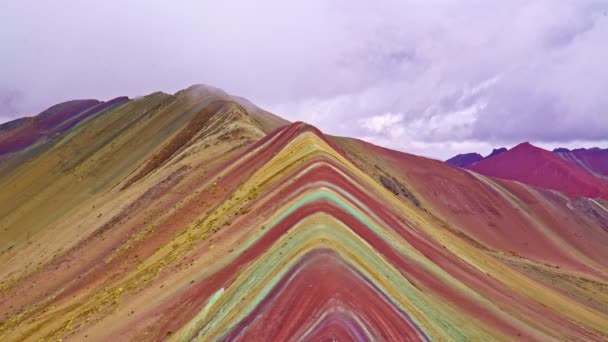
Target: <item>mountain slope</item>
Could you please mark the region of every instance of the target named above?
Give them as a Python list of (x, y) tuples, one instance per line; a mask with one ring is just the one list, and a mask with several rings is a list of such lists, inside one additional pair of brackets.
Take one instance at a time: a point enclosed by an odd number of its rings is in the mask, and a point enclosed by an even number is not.
[(608, 149), (590, 148), (592, 149), (577, 149), (570, 151), (570, 150), (561, 148), (552, 151), (563, 159), (572, 163), (592, 174), (598, 178), (608, 180)]
[(522, 143), (506, 152), (489, 159), (481, 161), (467, 167), (469, 169), (488, 176), (519, 181), (527, 184), (555, 190), (562, 192), (568, 196), (580, 196), (592, 198), (602, 198), (608, 201), (608, 183), (599, 179), (552, 153), (527, 143)]
[[(11, 206), (2, 220), (0, 263), (0, 335), (6, 339), (175, 340), (421, 340), (540, 340), (557, 339), (604, 340), (608, 335), (605, 324), (608, 317), (607, 269), (608, 205), (587, 199), (570, 199), (513, 182), (494, 180), (432, 160), (388, 150), (353, 139), (326, 136), (316, 128), (299, 122), (274, 128), (285, 121), (216, 89), (198, 86), (172, 95), (158, 93), (127, 103), (72, 128), (43, 153), (34, 156), (16, 170), (0, 172), (0, 185), (16, 184), (0, 198), (0, 207)], [(31, 184), (43, 172), (48, 176)]]

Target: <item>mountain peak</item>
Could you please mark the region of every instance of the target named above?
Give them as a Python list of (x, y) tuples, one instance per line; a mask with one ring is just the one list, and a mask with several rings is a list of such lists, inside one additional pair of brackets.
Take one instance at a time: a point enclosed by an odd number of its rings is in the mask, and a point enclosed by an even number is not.
[(464, 154), (460, 154), (453, 157), (445, 161), (448, 164), (458, 167), (465, 167), (479, 161), (483, 159), (483, 158), (484, 157), (477, 153), (468, 153)]
[(211, 95), (224, 96), (230, 96), (225, 91), (219, 88), (204, 84), (194, 84), (190, 86), (175, 93), (174, 95), (178, 97), (185, 97), (185, 96), (194, 98), (199, 99), (199, 98)]
[(507, 151), (507, 148), (503, 147), (497, 149), (496, 148), (494, 149), (493, 150), (489, 155), (485, 157), (485, 159), (490, 158), (505, 152)]
[(513, 147), (512, 149), (538, 149), (540, 148), (536, 146), (531, 144), (532, 143), (525, 141), (527, 142), (523, 142)]
[(546, 150), (542, 148), (532, 144), (529, 142), (523, 142), (508, 150), (508, 152), (510, 152), (520, 154), (533, 155), (531, 154), (550, 156), (554, 154), (550, 151)]

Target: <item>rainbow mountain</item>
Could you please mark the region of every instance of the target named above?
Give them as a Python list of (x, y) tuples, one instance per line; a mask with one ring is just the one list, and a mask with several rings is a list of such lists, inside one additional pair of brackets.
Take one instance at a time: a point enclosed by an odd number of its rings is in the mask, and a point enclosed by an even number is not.
[(487, 176), (422, 157), (385, 149), (356, 139), (328, 136), (305, 122), (289, 122), (219, 89), (198, 85), (173, 94), (156, 93), (140, 98), (65, 103), (39, 115), (0, 126), (0, 234), (0, 340), (183, 341), (317, 341), (572, 340), (601, 341), (608, 338), (608, 205), (601, 199), (571, 198), (559, 192)]

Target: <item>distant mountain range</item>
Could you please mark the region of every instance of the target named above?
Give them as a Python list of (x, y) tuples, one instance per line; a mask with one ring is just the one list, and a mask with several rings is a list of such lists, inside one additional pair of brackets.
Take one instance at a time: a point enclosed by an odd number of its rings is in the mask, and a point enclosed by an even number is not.
[(468, 169), (484, 175), (498, 178), (518, 181), (527, 184), (559, 191), (571, 197), (579, 196), (608, 199), (608, 149), (602, 149), (598, 148), (569, 150), (564, 148), (559, 148), (551, 152), (532, 145), (526, 142), (518, 145), (509, 150), (504, 148), (497, 150), (485, 158), (476, 153), (462, 154), (447, 160), (448, 164)]
[(604, 150), (546, 151), (524, 143), (510, 150), (498, 149), (489, 157), (460, 158), (464, 169), (431, 159), (387, 149), (353, 138), (330, 136), (303, 122), (289, 122), (245, 100), (209, 86), (196, 85), (173, 94), (157, 92), (137, 99), (119, 98), (107, 102), (80, 100), (59, 104), (31, 118), (20, 119), (0, 125), (0, 340), (7, 341), (426, 341), (606, 341), (608, 335), (608, 207), (606, 200)]

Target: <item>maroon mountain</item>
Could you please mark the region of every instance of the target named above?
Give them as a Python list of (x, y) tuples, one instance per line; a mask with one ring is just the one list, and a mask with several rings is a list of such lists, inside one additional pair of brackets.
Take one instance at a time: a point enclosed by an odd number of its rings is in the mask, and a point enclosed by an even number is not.
[(526, 142), (518, 145), (508, 151), (468, 166), (467, 168), (478, 173), (492, 177), (518, 181), (526, 184), (559, 191), (570, 197), (577, 197), (600, 198), (608, 200), (608, 182), (598, 178), (576, 165), (561, 158), (556, 154), (530, 144)]

